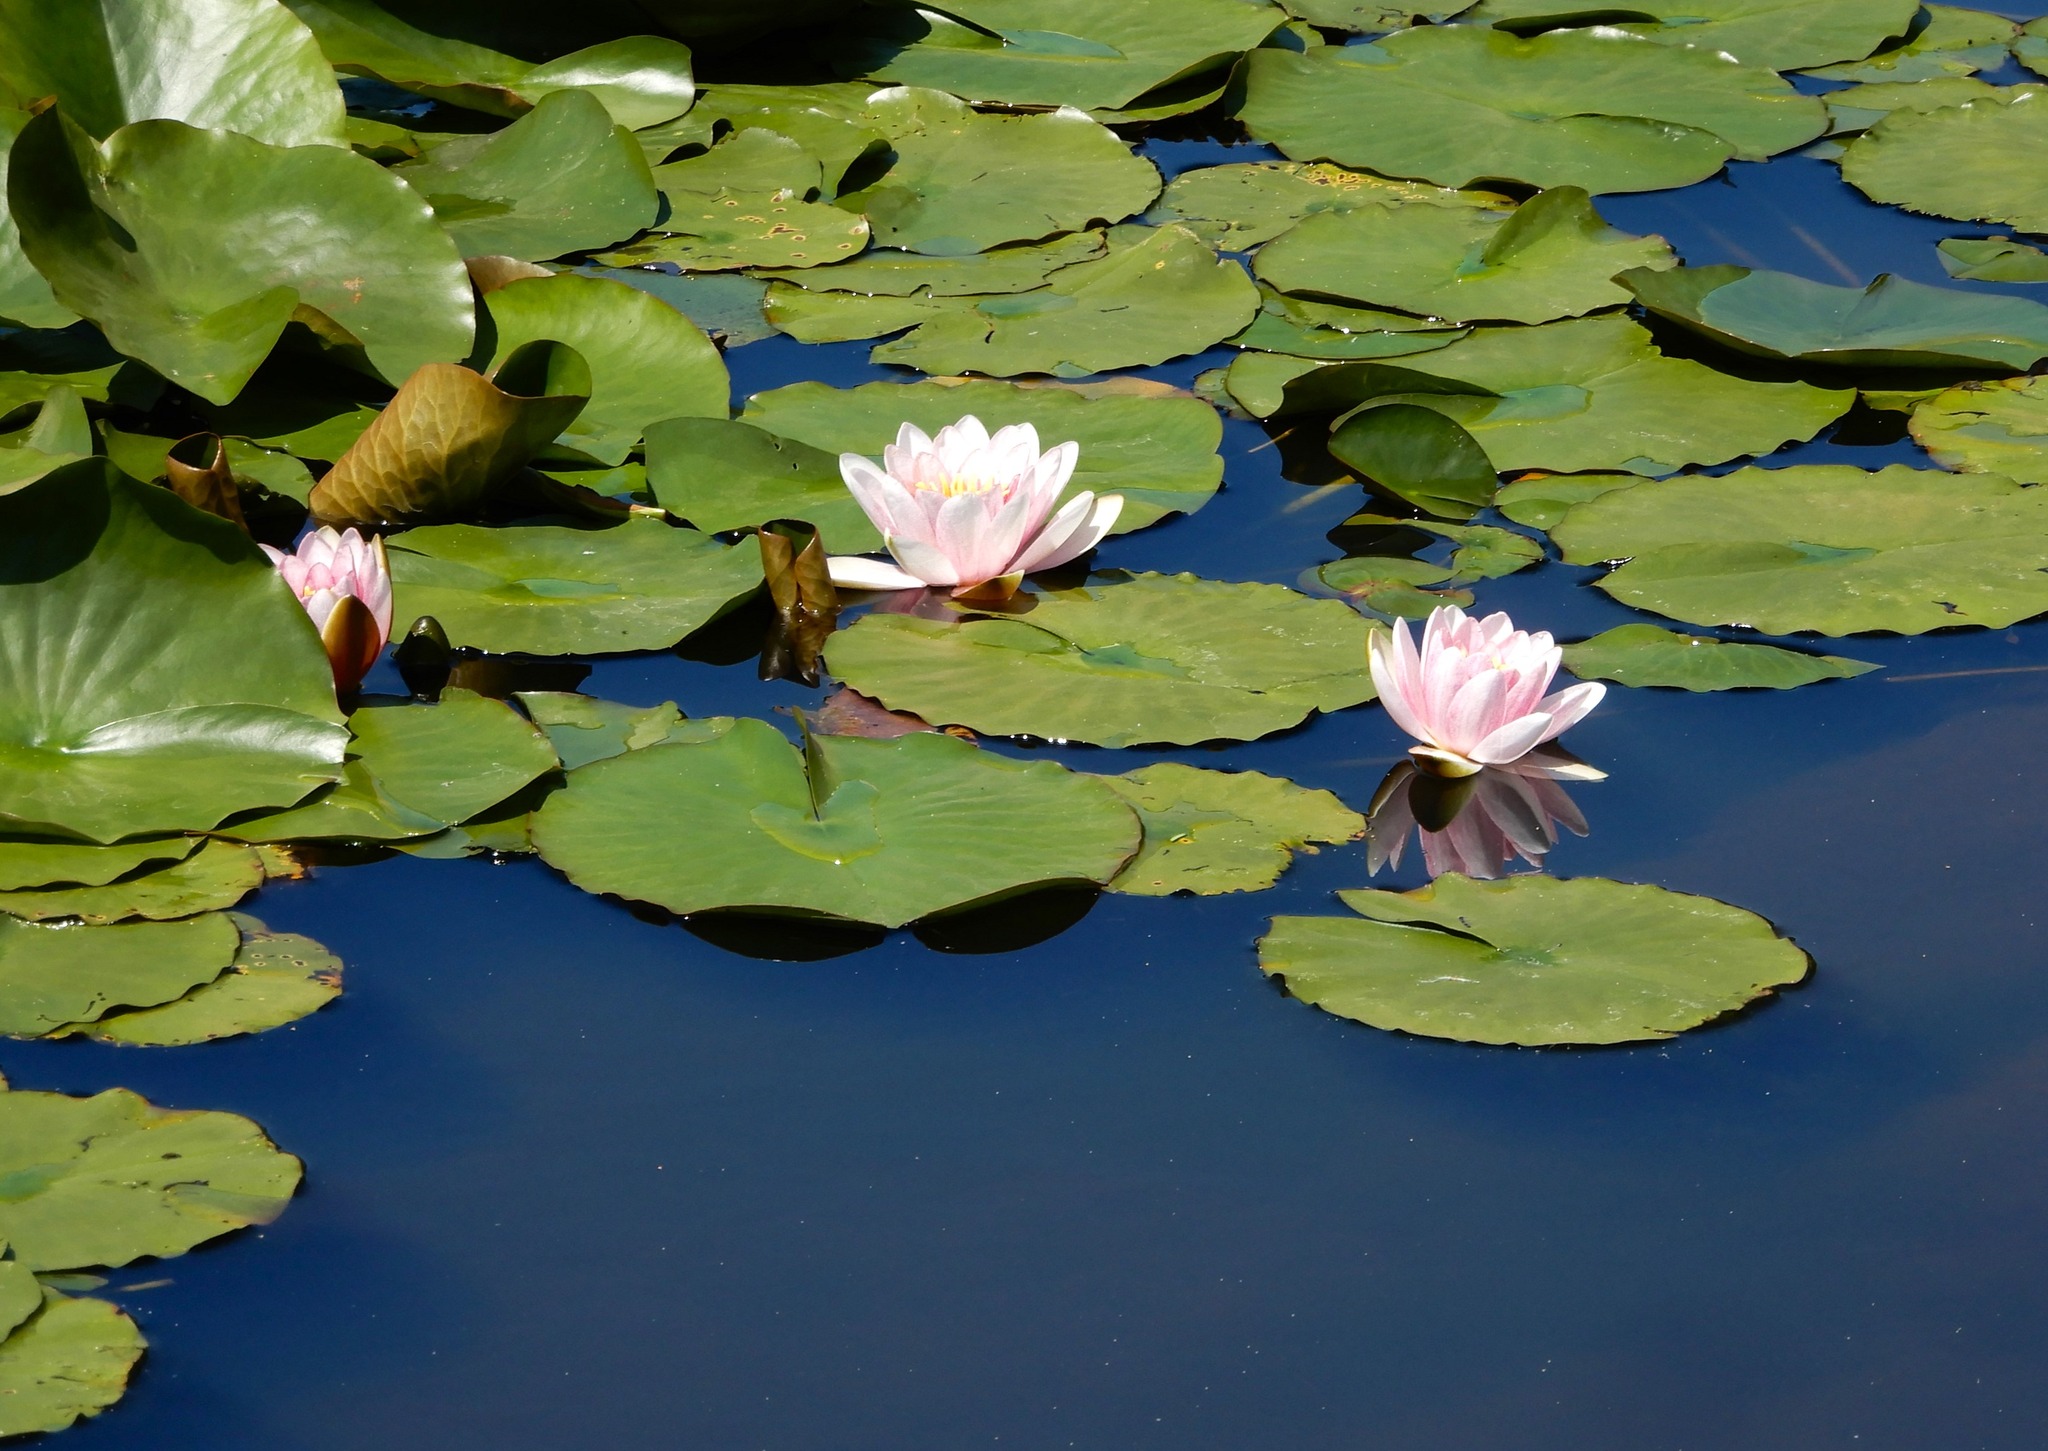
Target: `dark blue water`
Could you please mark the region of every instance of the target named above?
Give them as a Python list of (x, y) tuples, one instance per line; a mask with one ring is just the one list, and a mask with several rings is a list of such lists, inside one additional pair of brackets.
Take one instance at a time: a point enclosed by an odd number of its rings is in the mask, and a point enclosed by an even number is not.
[[(959, 1451), (963, 1448), (1628, 1451), (2034, 1451), (2047, 1441), (2048, 953), (2037, 911), (2048, 821), (2048, 628), (1837, 642), (1886, 672), (1788, 693), (1615, 692), (1571, 741), (1613, 779), (1575, 790), (1593, 832), (1558, 849), (1551, 866), (1719, 896), (1767, 915), (1817, 960), (1809, 983), (1727, 1024), (1654, 1046), (1595, 1051), (1494, 1051), (1375, 1033), (1292, 1003), (1261, 981), (1251, 945), (1274, 913), (1333, 911), (1332, 891), (1367, 882), (1362, 846), (1303, 859), (1274, 892), (1209, 899), (1101, 899), (1074, 927), (1035, 945), (972, 953), (905, 934), (819, 962), (751, 957), (575, 891), (537, 862), (384, 860), (266, 889), (253, 908), (275, 927), (314, 934), (348, 961), (347, 996), (297, 1029), (191, 1050), (16, 1044), (4, 1064), (17, 1085), (87, 1092), (122, 1082), (165, 1104), (244, 1111), (310, 1163), (307, 1190), (275, 1227), (112, 1281), (154, 1345), (126, 1402), (66, 1438), (79, 1451), (558, 1451)], [(1982, 231), (1868, 207), (1821, 163), (1788, 159), (1678, 193), (1604, 202), (1620, 226), (1665, 232), (1691, 261), (1754, 261), (1833, 281), (1828, 261), (1940, 282), (1933, 241)], [(1284, 581), (1342, 552), (1324, 537), (1363, 500), (1287, 481), (1263, 429), (1229, 426), (1227, 489), (1199, 515), (1110, 544), (1103, 564)], [(1364, 803), (1406, 742), (1370, 708), (1269, 740), (1177, 758), (1279, 773)], [(707, 714), (813, 703), (819, 693), (672, 655), (597, 661), (586, 691)], [(1559, 565), (1478, 586), (1480, 603), (1573, 638), (1632, 616)], [(737, 394), (807, 376), (861, 382), (866, 350), (770, 342), (732, 354)], [(1820, 441), (1788, 456), (1874, 465), (1916, 456), (1908, 443)], [(1164, 753), (1073, 751), (1071, 763), (1114, 771)]]

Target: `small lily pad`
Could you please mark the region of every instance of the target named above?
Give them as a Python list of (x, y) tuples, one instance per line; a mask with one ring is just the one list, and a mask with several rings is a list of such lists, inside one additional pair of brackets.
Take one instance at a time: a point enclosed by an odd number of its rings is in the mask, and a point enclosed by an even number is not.
[(265, 1031), (296, 1022), (323, 1007), (341, 993), (341, 961), (314, 940), (297, 934), (274, 933), (254, 918), (237, 916), (243, 939), (233, 964), (219, 977), (164, 1006), (109, 1014), (80, 1028), (83, 1035), (102, 1041), (142, 1046), (178, 1046)]
[(1506, 517), (1515, 522), (1547, 532), (1566, 516), (1571, 508), (1603, 494), (1641, 482), (1641, 475), (1620, 473), (1583, 473), (1579, 474), (1533, 474), (1504, 485), (1495, 497), (1494, 506)]
[(1647, 623), (1619, 626), (1585, 641), (1563, 647), (1564, 667), (1581, 679), (1604, 679), (1635, 687), (1666, 687), (1698, 692), (1748, 688), (1789, 689), (1825, 680), (1853, 678), (1880, 668), (1877, 664), (1836, 656), (1818, 656), (1767, 645), (1733, 642), (1677, 634)]
[(2033, 377), (1961, 384), (1911, 406), (1909, 429), (1914, 437), (1942, 467), (1973, 473), (1995, 473), (2028, 485), (2048, 484), (2048, 380)]
[(0, 1437), (62, 1430), (111, 1406), (124, 1394), (128, 1377), (144, 1351), (146, 1340), (134, 1321), (111, 1303), (90, 1297), (69, 1297), (52, 1290), (44, 1294), (41, 1309), (0, 1343)]
[(709, 739), (730, 728), (730, 717), (698, 722), (687, 720), (672, 701), (646, 709), (564, 692), (522, 692), (518, 697), (530, 717), (545, 731), (565, 770), (658, 744)]
[(40, 1036), (72, 1023), (89, 1022), (116, 1008), (154, 1006), (175, 1000), (193, 988), (218, 978), (234, 960), (240, 936), (226, 914), (213, 913), (180, 921), (130, 923), (108, 926), (34, 924), (0, 916), (0, 1033), (24, 1037)]
[(2017, 283), (2048, 283), (2048, 254), (2033, 246), (2005, 237), (1985, 238), (1949, 238), (1937, 244), (1940, 262), (1946, 272), (1959, 280)]
[(1144, 846), (1107, 888), (1114, 893), (1163, 897), (1183, 891), (1203, 896), (1271, 888), (1299, 850), (1314, 851), (1312, 843), (1339, 844), (1362, 835), (1366, 821), (1333, 794), (1260, 773), (1211, 771), (1175, 763), (1164, 763), (1101, 779), (1136, 810), (1144, 827)]
[(833, 206), (775, 193), (752, 194), (723, 191), (709, 195), (690, 193), (671, 198), (672, 210), (657, 230), (625, 246), (597, 255), (596, 261), (618, 267), (672, 264), (687, 272), (732, 270), (751, 267), (806, 268), (847, 260), (864, 251), (871, 233), (866, 217)]

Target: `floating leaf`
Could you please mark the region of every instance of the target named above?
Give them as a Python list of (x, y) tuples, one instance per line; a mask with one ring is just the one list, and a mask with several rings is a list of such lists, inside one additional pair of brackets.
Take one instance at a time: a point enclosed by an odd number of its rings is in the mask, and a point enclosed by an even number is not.
[[(2002, 66), (2008, 58), (2008, 47), (2020, 37), (2019, 26), (2003, 17), (1981, 11), (1937, 4), (1925, 6), (1926, 24), (1902, 44), (1889, 44), (1871, 54), (1870, 47), (1852, 48), (1843, 62), (1808, 71), (1818, 78), (1837, 81), (1914, 83), (1923, 80), (1965, 75)], [(1868, 22), (1889, 18), (1859, 0), (1835, 0), (1840, 24), (1860, 16)], [(1910, 14), (1903, 6), (1898, 13)]]
[(654, 222), (660, 201), (646, 161), (630, 132), (616, 123), (596, 96), (577, 89), (543, 95), (532, 110), (501, 131), (444, 142), (416, 161), (401, 164), (393, 171), (426, 198), (465, 256), (496, 255), (535, 260), (606, 247), (628, 238)]
[(2048, 231), (2048, 95), (2039, 86), (2020, 86), (1986, 97), (1927, 112), (1898, 109), (1849, 144), (1841, 163), (1844, 178), (1872, 199), (1946, 218), (2004, 223), (2032, 232)]
[(1316, 571), (1316, 578), (1325, 586), (1339, 592), (1367, 611), (1389, 618), (1423, 619), (1440, 606), (1470, 607), (1475, 600), (1470, 591), (1454, 587), (1432, 588), (1428, 586), (1452, 585), (1457, 576), (1451, 568), (1417, 559), (1397, 556), (1366, 556), (1335, 561)]
[(320, 146), (276, 147), (232, 132), (200, 130), (174, 121), (148, 121), (122, 128), (99, 147), (54, 110), (32, 120), (15, 140), (8, 177), (9, 202), (25, 252), (63, 305), (96, 323), (114, 346), (216, 405), (233, 399), (294, 318), (347, 334), (386, 379), (402, 379), (423, 363), (461, 358), (473, 343), (473, 303), (458, 254), (417, 196), (374, 163), (342, 148)]
[(243, 939), (232, 966), (221, 976), (164, 1006), (109, 1014), (82, 1028), (83, 1035), (102, 1041), (144, 1046), (178, 1046), (265, 1031), (300, 1020), (326, 1005), (341, 993), (341, 961), (315, 941), (297, 934), (273, 933), (254, 918), (237, 916)]
[[(58, 329), (77, 321), (77, 314), (57, 302), (48, 282), (35, 270), (21, 250), (18, 228), (5, 206), (0, 206), (0, 322), (12, 327)], [(14, 139), (29, 120), (29, 113), (0, 106), (0, 198), (5, 196), (7, 161)]]
[(1517, 523), (1547, 531), (1554, 527), (1572, 507), (1603, 494), (1641, 482), (1641, 475), (1621, 473), (1529, 475), (1503, 486), (1495, 497), (1494, 505), (1504, 516)]
[[(1044, 447), (1075, 440), (1080, 452), (1069, 492), (1120, 493), (1126, 501), (1113, 533), (1139, 529), (1173, 513), (1193, 513), (1213, 495), (1222, 480), (1221, 421), (1210, 405), (1166, 387), (1113, 382), (1033, 385), (959, 379), (908, 384), (876, 383), (842, 390), (811, 381), (758, 393), (747, 400), (743, 421), (833, 455), (851, 451), (877, 460), (905, 421), (931, 434), (971, 413), (992, 430), (1018, 423), (1033, 424)], [(796, 513), (823, 527), (825, 521)]]
[(582, 767), (537, 811), (532, 835), (544, 858), (584, 889), (654, 903), (681, 914), (728, 907), (815, 914), (890, 927), (1046, 883), (1107, 883), (1139, 847), (1141, 832), (1132, 811), (1102, 782), (1044, 761), (1026, 766), (942, 734), (918, 733), (887, 742), (814, 735), (807, 758), (764, 721), (740, 719), (713, 740), (647, 747)]
[(1399, 29), (1423, 20), (1436, 24), (1470, 7), (1459, 0), (1443, 0), (1439, 3), (1424, 5), (1387, 5), (1378, 0), (1283, 0), (1283, 9), (1320, 29), (1337, 29), (1372, 34)]
[[(0, 498), (0, 821), (10, 830), (105, 839), (210, 827), (232, 812), (291, 803), (338, 774), (344, 738), (326, 657), (308, 617), (254, 543), (231, 525), (191, 509), (166, 491), (128, 479), (103, 460), (87, 460)], [(190, 625), (194, 620), (234, 621), (233, 647)]]
[(1299, 850), (1314, 851), (1310, 843), (1340, 844), (1363, 833), (1366, 821), (1333, 794), (1260, 773), (1211, 771), (1175, 763), (1164, 763), (1101, 779), (1136, 809), (1144, 828), (1144, 845), (1110, 885), (1109, 891), (1141, 896), (1168, 896), (1180, 891), (1203, 895), (1262, 890), (1273, 885)]
[(834, 554), (874, 553), (883, 547), (881, 536), (842, 480), (837, 455), (734, 420), (684, 418), (661, 423), (649, 428), (646, 443), (648, 483), (660, 505), (672, 514), (709, 533), (757, 527), (778, 519), (800, 519), (816, 528)]
[(819, 185), (826, 196), (836, 196), (852, 167), (865, 160), (885, 160), (889, 143), (866, 114), (867, 101), (876, 89), (871, 85), (842, 84), (809, 86), (719, 85), (702, 95), (689, 119), (708, 128), (703, 140), (709, 143), (709, 127), (730, 128), (734, 137), (753, 131), (766, 131), (790, 141), (818, 161), (820, 172)]
[(652, 174), (658, 190), (673, 199), (691, 200), (690, 194), (709, 197), (720, 192), (792, 195), (803, 198), (813, 197), (822, 189), (822, 163), (798, 142), (775, 131), (754, 129), (732, 132), (708, 150), (675, 162), (654, 166)]
[(1582, 679), (1604, 679), (1635, 687), (1664, 687), (1700, 692), (1752, 688), (1789, 689), (1825, 680), (1852, 678), (1882, 667), (1874, 664), (1837, 656), (1816, 656), (1771, 646), (1680, 635), (1646, 623), (1620, 626), (1585, 641), (1564, 646), (1564, 667)]
[(489, 294), (486, 303), (496, 334), (495, 360), (502, 365), (519, 346), (549, 338), (574, 348), (590, 367), (590, 401), (561, 434), (560, 442), (609, 465), (623, 463), (650, 424), (676, 417), (727, 418), (730, 382), (717, 348), (693, 322), (661, 299), (614, 281), (568, 274), (508, 283)]
[(1960, 280), (2017, 283), (2048, 282), (2048, 252), (2006, 237), (1986, 238), (1950, 238), (1936, 244), (1941, 264), (1950, 276)]
[(717, 273), (680, 274), (638, 267), (617, 269), (590, 269), (583, 275), (600, 275), (650, 293), (683, 313), (709, 334), (734, 348), (775, 335), (775, 330), (766, 322), (761, 305), (767, 284), (751, 277)]
[[(1931, 112), (1980, 98), (1996, 100), (2004, 93), (1998, 88), (1972, 77), (1948, 76), (1912, 82), (1865, 84), (1825, 93), (1823, 99), (1829, 111), (1831, 136), (1847, 136), (1866, 131), (1895, 111)], [(1808, 155), (1821, 155), (1820, 145), (1808, 151)]]
[(0, 912), (32, 921), (73, 918), (92, 925), (137, 918), (163, 920), (232, 907), (261, 885), (266, 876), (262, 860), (248, 847), (226, 842), (209, 842), (194, 855), (116, 879), (103, 885), (0, 892)]
[(1480, 444), (1453, 419), (1426, 407), (1405, 403), (1391, 403), (1357, 410), (1332, 430), (1329, 447), (1333, 456), (1372, 483), (1430, 513), (1461, 519), (1470, 518), (1491, 502), (1498, 483), (1497, 470)]
[(123, 1265), (145, 1256), (169, 1257), (235, 1229), (275, 1220), (295, 1191), (302, 1173), (298, 1159), (279, 1151), (250, 1120), (228, 1112), (159, 1110), (128, 1090), (112, 1089), (87, 1099), (18, 1089), (0, 1096), (0, 1172), (13, 1189), (0, 1203), (0, 1226), (16, 1259), (39, 1271)]
[(1666, 1038), (1721, 1017), (1808, 975), (1808, 959), (1761, 917), (1714, 899), (1596, 878), (1562, 881), (1535, 875), (1483, 882), (1449, 874), (1412, 893), (1360, 890), (1337, 894), (1357, 917), (1278, 917), (1259, 945), (1261, 970), (1283, 979), (1290, 995), (1328, 1012), (1373, 1026), (1463, 1042), (1531, 1046), (1622, 1043)]
[(1017, 616), (969, 616), (956, 623), (905, 615), (869, 614), (830, 639), (826, 665), (844, 684), (887, 705), (937, 724), (959, 724), (986, 735), (1025, 735), (1110, 746), (1257, 738), (1296, 725), (1313, 712), (1339, 710), (1374, 698), (1365, 660), (1366, 622), (1338, 601), (1309, 599), (1275, 584), (1209, 582), (1190, 575), (1110, 575), (1086, 587), (1037, 595), (1032, 610)]
[(1143, 220), (1153, 225), (1180, 222), (1209, 244), (1227, 252), (1246, 251), (1281, 235), (1306, 217), (1397, 204), (1417, 203), (1448, 208), (1510, 208), (1514, 202), (1502, 195), (1392, 180), (1327, 164), (1257, 162), (1228, 164), (1187, 170), (1172, 180)]
[(542, 727), (566, 770), (657, 744), (706, 740), (723, 733), (725, 723), (688, 721), (672, 701), (647, 709), (565, 692), (521, 692), (518, 698), (536, 724)]
[(34, 1274), (18, 1261), (0, 1259), (0, 1339), (10, 1335), (44, 1305), (44, 1289)]
[(1911, 407), (1910, 429), (1913, 436), (1942, 467), (1968, 472), (2000, 474), (2027, 485), (2048, 483), (2048, 382), (2037, 377), (1961, 384)]
[(765, 269), (755, 274), (771, 281), (782, 281), (812, 291), (844, 292), (883, 297), (990, 295), (1025, 291), (1042, 285), (1058, 268), (1102, 257), (1107, 247), (1101, 232), (1077, 232), (1048, 242), (1011, 245), (964, 256), (935, 257), (893, 249), (874, 249), (852, 260), (805, 270)]
[(1793, 275), (1726, 265), (1623, 273), (1615, 280), (1631, 291), (1646, 309), (1746, 354), (1844, 366), (1936, 368), (1983, 365), (2020, 372), (2048, 354), (2048, 306), (2020, 299), (1932, 287), (1891, 275), (1881, 275), (1866, 288), (1830, 286)]
[(1249, 328), (1229, 341), (1239, 347), (1333, 361), (1352, 361), (1407, 356), (1444, 347), (1469, 333), (1469, 329), (1443, 326), (1430, 320), (1389, 312), (1287, 296), (1261, 284), (1261, 310)]
[(8, 492), (41, 477), (58, 467), (91, 456), (95, 444), (91, 425), (81, 400), (67, 385), (53, 386), (41, 405), (34, 421), (17, 435), (0, 442), (0, 492)]
[(8, 6), (7, 24), (0, 28), (0, 93), (10, 90), (23, 103), (53, 96), (66, 114), (100, 138), (127, 124), (159, 117), (234, 132), (277, 146), (343, 145), (343, 100), (323, 54), (305, 26), (275, 0), (122, 0), (118, 3), (35, 3)]
[(98, 1413), (119, 1400), (147, 1342), (132, 1320), (112, 1304), (89, 1297), (73, 1298), (49, 1291), (40, 1311), (0, 1343), (0, 1437), (61, 1430)]
[(145, 867), (168, 865), (190, 856), (201, 844), (200, 837), (176, 836), (102, 846), (46, 840), (0, 839), (0, 891), (61, 886), (100, 886)]
[(40, 1036), (69, 1024), (90, 1021), (117, 1007), (150, 1007), (175, 1000), (193, 988), (219, 977), (234, 961), (240, 934), (225, 914), (213, 913), (180, 921), (132, 923), (104, 926), (30, 924), (0, 915), (0, 1033), (27, 1037)]
[[(1916, 0), (1629, 0), (1621, 6), (1590, 0), (1485, 0), (1459, 16), (1461, 23), (1486, 24), (1525, 34), (1567, 26), (1616, 25), (1652, 41), (1727, 55), (1744, 64), (1779, 70), (1801, 69), (1860, 59), (1907, 32), (1919, 9)], [(1837, 79), (1859, 79), (1853, 75), (1833, 75)]]
[(1576, 506), (1552, 532), (1568, 564), (1626, 560), (1597, 585), (1627, 604), (1699, 625), (1744, 625), (1774, 635), (1808, 631), (1834, 636), (1877, 630), (1908, 634), (1964, 625), (2002, 627), (2048, 610), (2048, 494), (1995, 475), (1957, 475), (1896, 465), (1874, 473), (1845, 466), (1745, 469), (1722, 477), (1689, 476), (1641, 483)]
[(310, 505), (322, 523), (410, 523), (462, 517), (476, 511), (538, 451), (572, 424), (591, 396), (591, 371), (579, 352), (565, 344), (533, 341), (502, 358), (488, 378), (459, 365), (431, 363), (413, 374), (313, 490)]
[(1712, 176), (1729, 159), (1761, 160), (1814, 139), (1826, 128), (1826, 109), (1768, 70), (1737, 65), (1710, 51), (1663, 45), (1610, 28), (1558, 31), (1523, 41), (1505, 32), (1473, 26), (1433, 26), (1404, 31), (1369, 45), (1318, 48), (1301, 53), (1262, 49), (1249, 56), (1247, 92), (1240, 114), (1253, 135), (1299, 160), (1319, 160), (1457, 187), (1498, 178), (1544, 187), (1579, 186), (1595, 194), (1682, 186)]
[(658, 230), (627, 246), (599, 254), (596, 260), (615, 267), (671, 264), (688, 271), (718, 271), (752, 267), (803, 268), (843, 261), (863, 251), (871, 230), (866, 217), (833, 206), (774, 194), (718, 193), (709, 196), (687, 193), (675, 196), (670, 214), (662, 219)]
[[(1540, 541), (1494, 526), (1440, 523), (1432, 520), (1399, 518), (1364, 512), (1345, 521), (1344, 528), (1371, 527), (1422, 531), (1451, 541), (1458, 545), (1448, 564), (1449, 573), (1465, 581), (1504, 577), (1543, 561), (1544, 553)], [(1323, 568), (1326, 581), (1344, 589), (1335, 581), (1353, 566), (1368, 567), (1382, 560), (1342, 560)]]
[(1612, 279), (1630, 268), (1673, 268), (1677, 260), (1660, 237), (1631, 237), (1607, 225), (1580, 187), (1559, 187), (1538, 194), (1509, 213), (1428, 205), (1372, 206), (1314, 216), (1259, 251), (1255, 273), (1281, 291), (1386, 306), (1449, 322), (1496, 320), (1537, 323), (1623, 305), (1631, 294)]

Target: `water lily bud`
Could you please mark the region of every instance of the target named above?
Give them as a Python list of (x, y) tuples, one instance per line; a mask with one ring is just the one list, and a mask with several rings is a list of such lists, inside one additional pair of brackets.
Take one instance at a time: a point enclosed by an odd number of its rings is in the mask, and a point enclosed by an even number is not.
[(288, 554), (266, 545), (261, 546), (308, 612), (326, 648), (338, 694), (355, 691), (391, 636), (393, 609), (391, 578), (383, 540), (375, 535), (366, 540), (353, 527), (343, 532), (325, 526), (302, 538), (295, 553)]

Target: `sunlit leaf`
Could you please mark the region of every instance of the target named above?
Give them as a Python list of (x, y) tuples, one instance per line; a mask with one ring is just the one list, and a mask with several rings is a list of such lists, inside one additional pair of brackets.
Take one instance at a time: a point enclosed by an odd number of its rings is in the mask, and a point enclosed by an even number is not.
[(866, 245), (871, 231), (866, 217), (833, 206), (776, 194), (719, 192), (711, 195), (680, 193), (671, 198), (671, 209), (654, 231), (628, 245), (599, 254), (596, 261), (622, 267), (669, 263), (688, 271), (715, 271), (754, 267), (793, 268), (818, 266), (855, 257)]
[(170, 863), (151, 866), (97, 886), (48, 887), (0, 893), (0, 912), (31, 921), (74, 918), (91, 925), (134, 918), (169, 919), (232, 907), (261, 885), (266, 875), (261, 858), (250, 848), (227, 842), (210, 842), (195, 854)]
[(99, 886), (146, 867), (164, 866), (187, 858), (202, 844), (199, 837), (174, 836), (103, 846), (72, 842), (22, 838), (0, 839), (0, 891), (55, 887)]
[(881, 297), (988, 295), (1024, 291), (1040, 286), (1059, 268), (1103, 256), (1107, 246), (1102, 232), (1077, 232), (1048, 242), (1010, 245), (963, 256), (936, 257), (895, 249), (875, 248), (852, 260), (807, 270), (761, 269), (755, 275), (814, 291), (846, 292)]
[[(2020, 38), (2020, 27), (2009, 19), (1980, 10), (1935, 4), (1924, 7), (1925, 24), (1903, 44), (1888, 44), (1870, 54), (1868, 46), (1838, 63), (1808, 71), (1818, 78), (1837, 81), (1914, 83), (1923, 80), (1965, 75), (2002, 66), (2008, 58), (2008, 48)], [(1861, 17), (1866, 24), (1886, 19), (1882, 7), (1869, 6), (1861, 0), (1833, 0), (1832, 9), (1846, 23)]]
[(1949, 238), (1936, 245), (1940, 261), (1946, 273), (1960, 280), (2018, 283), (2048, 282), (2048, 252), (2006, 237), (1985, 238)]
[(273, 933), (255, 918), (236, 916), (243, 938), (233, 964), (218, 978), (163, 1006), (109, 1014), (81, 1028), (82, 1035), (102, 1041), (145, 1046), (184, 1045), (269, 1030), (300, 1020), (332, 1001), (341, 991), (341, 961), (312, 939), (297, 934)]
[(129, 1374), (143, 1353), (146, 1341), (132, 1319), (108, 1301), (87, 1297), (69, 1297), (50, 1290), (40, 1311), (0, 1343), (0, 1435), (9, 1436), (61, 1430), (114, 1404), (123, 1395)]
[(156, 1006), (177, 999), (191, 989), (219, 977), (233, 962), (241, 936), (226, 914), (212, 913), (179, 921), (126, 923), (108, 926), (35, 924), (0, 915), (0, 1033), (33, 1038), (69, 1024), (90, 1021), (115, 1008)]
[(1911, 434), (1941, 466), (1970, 472), (1999, 474), (2029, 485), (2048, 483), (2048, 382), (2037, 377), (1961, 384), (1911, 407)]
[(1453, 208), (1508, 208), (1513, 203), (1502, 195), (1393, 180), (1324, 163), (1228, 163), (1185, 171), (1171, 181), (1143, 220), (1156, 225), (1179, 222), (1222, 251), (1244, 251), (1277, 237), (1304, 218), (1330, 212), (1340, 213), (1392, 203), (1416, 203)]
[(1101, 779), (1136, 809), (1145, 828), (1141, 850), (1108, 887), (1114, 893), (1164, 897), (1181, 891), (1202, 895), (1262, 890), (1273, 885), (1298, 851), (1315, 851), (1312, 843), (1339, 844), (1362, 834), (1366, 820), (1329, 791), (1307, 789), (1284, 779), (1255, 772), (1210, 771), (1176, 763), (1162, 763)]
[[(1615, 25), (1653, 41), (1726, 54), (1750, 66), (1790, 70), (1861, 59), (1888, 42), (1904, 35), (1920, 9), (1916, 0), (1628, 0), (1620, 5), (1594, 0), (1484, 0), (1459, 17), (1461, 22), (1493, 25), (1525, 34), (1564, 27)], [(1839, 80), (1864, 77), (1821, 72)]]
[(880, 551), (883, 539), (842, 480), (837, 454), (772, 434), (743, 421), (679, 418), (650, 427), (646, 443), (648, 482), (662, 508), (708, 533), (761, 526), (775, 519), (801, 519), (820, 531), (832, 553), (853, 554)]
[(1874, 200), (1946, 218), (2004, 223), (2032, 232), (2048, 231), (2048, 90), (2031, 85), (2006, 88), (1998, 94), (1923, 113), (1900, 108), (1852, 142), (1841, 160), (1844, 178)]
[(1630, 624), (1611, 629), (1590, 639), (1563, 647), (1565, 668), (1581, 679), (1605, 679), (1636, 687), (1662, 687), (1701, 691), (1755, 688), (1788, 689), (1826, 680), (1852, 678), (1882, 667), (1870, 663), (1837, 656), (1807, 654), (1773, 646), (1680, 635), (1649, 624)]
[(542, 727), (566, 771), (652, 745), (714, 738), (727, 728), (727, 721), (688, 721), (673, 702), (642, 708), (565, 692), (520, 692), (519, 701), (536, 724)]

